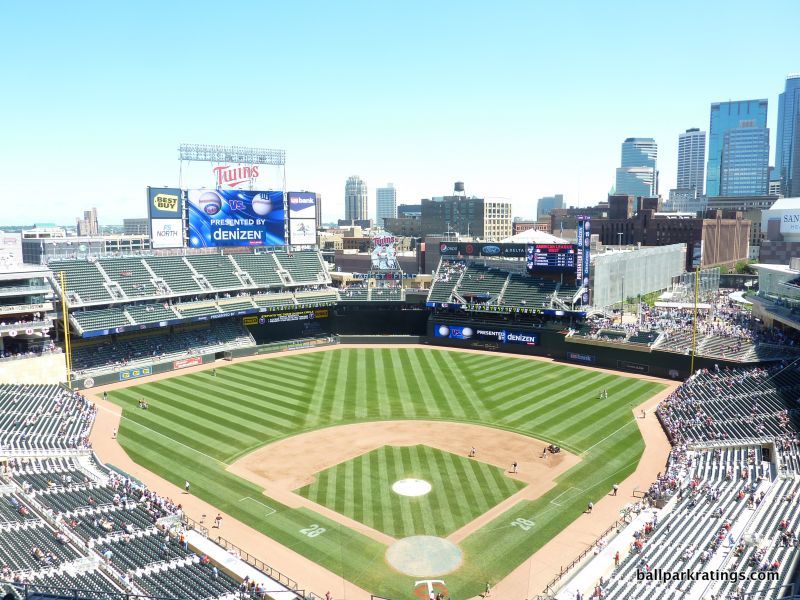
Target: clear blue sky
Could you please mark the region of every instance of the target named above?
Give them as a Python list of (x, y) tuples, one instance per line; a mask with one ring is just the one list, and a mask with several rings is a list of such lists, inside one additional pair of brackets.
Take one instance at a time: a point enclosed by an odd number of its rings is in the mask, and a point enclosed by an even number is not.
[(799, 1), (710, 0), (511, 2), (294, 2), (4, 2), (1, 17), (0, 171), (5, 189), (4, 223), (71, 222), (81, 209), (97, 206), (102, 224), (145, 214), (145, 186), (178, 183), (177, 145), (181, 142), (253, 145), (287, 149), (287, 188), (322, 192), (326, 220), (342, 216), (345, 178), (356, 173), (368, 182), (372, 212), (375, 188), (391, 180), (397, 186), (399, 203), (450, 192), (454, 180), (464, 180), (469, 194), (512, 198), (516, 216), (532, 215), (537, 197), (562, 192), (570, 204), (588, 205), (603, 199), (612, 185), (623, 138), (648, 135), (657, 138), (663, 196), (674, 185), (678, 134), (692, 125), (707, 129), (711, 101), (768, 97), (773, 155), (778, 96), (788, 72), (800, 71), (800, 44), (789, 32), (800, 22)]

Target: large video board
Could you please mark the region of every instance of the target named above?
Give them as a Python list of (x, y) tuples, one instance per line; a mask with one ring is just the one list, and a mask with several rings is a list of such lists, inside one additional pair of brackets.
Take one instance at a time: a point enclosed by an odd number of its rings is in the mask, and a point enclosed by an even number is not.
[(527, 246), (527, 267), (529, 271), (576, 272), (577, 266), (576, 258), (577, 254), (576, 246), (569, 244), (535, 244)]
[(214, 189), (188, 190), (189, 247), (246, 246), (286, 245), (283, 193), (279, 191), (256, 191), (229, 189)]

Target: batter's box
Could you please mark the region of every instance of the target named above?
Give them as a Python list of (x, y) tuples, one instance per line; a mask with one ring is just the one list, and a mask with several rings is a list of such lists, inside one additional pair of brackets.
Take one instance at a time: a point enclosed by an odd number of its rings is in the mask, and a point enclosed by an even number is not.
[(267, 517), (277, 512), (277, 510), (270, 506), (269, 506), (258, 500), (248, 496), (249, 497), (244, 497), (239, 500), (239, 503), (246, 501), (252, 502), (257, 504), (269, 511), (263, 516)]
[(573, 492), (581, 493), (580, 488), (570, 487), (551, 500), (550, 503), (554, 505), (559, 507), (563, 505), (560, 501), (561, 498)]

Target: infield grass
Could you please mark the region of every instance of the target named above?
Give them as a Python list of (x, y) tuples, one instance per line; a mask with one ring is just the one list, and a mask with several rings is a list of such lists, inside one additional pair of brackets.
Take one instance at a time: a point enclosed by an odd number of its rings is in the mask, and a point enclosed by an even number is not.
[[(320, 472), (313, 483), (295, 491), (300, 495), (391, 536), (399, 538), (415, 535), (431, 535), (445, 537), (482, 514), (525, 486), (523, 482), (509, 478), (503, 469), (472, 459), (422, 445), (407, 447), (385, 446)], [(433, 485), (430, 493), (417, 497), (403, 496), (392, 492), (392, 483), (405, 478), (424, 480)]]
[[(239, 363), (217, 369), (216, 378), (208, 371), (188, 374), (111, 392), (109, 397), (124, 408), (118, 438), (132, 459), (180, 487), (188, 478), (193, 493), (236, 518), (373, 593), (400, 600), (410, 597), (414, 579), (391, 570), (384, 561), (385, 545), (307, 509), (293, 509), (263, 495), (260, 487), (227, 472), (224, 468), (239, 457), (267, 443), (305, 431), (353, 422), (395, 419), (435, 419), (466, 422), (507, 429), (561, 445), (582, 458), (581, 462), (557, 479), (557, 485), (536, 501), (521, 501), (461, 542), (465, 560), (459, 570), (444, 577), (452, 597), (463, 598), (477, 595), (486, 581), (497, 582), (582, 513), (588, 501), (598, 500), (634, 470), (645, 446), (630, 410), (665, 387), (658, 383), (558, 364), (497, 355), (460, 353), (443, 350), (394, 348), (336, 349)], [(357, 512), (354, 494), (342, 511)], [(142, 397), (150, 403), (150, 410), (138, 410), (137, 401)], [(302, 574), (288, 574), (313, 590), (313, 582), (303, 582)], [(600, 390), (608, 389), (609, 399), (598, 400)], [(324, 531), (311, 537), (308, 531)]]

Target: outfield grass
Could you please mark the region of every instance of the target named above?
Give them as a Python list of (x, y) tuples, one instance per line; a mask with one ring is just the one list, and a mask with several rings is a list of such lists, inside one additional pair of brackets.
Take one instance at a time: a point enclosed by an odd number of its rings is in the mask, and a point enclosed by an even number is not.
[[(421, 445), (410, 447), (397, 447), (385, 446), (320, 472), (313, 483), (295, 491), (300, 495), (398, 539), (413, 535), (433, 535), (445, 537), (482, 514), (525, 486), (523, 482), (509, 478), (502, 469), (479, 461)], [(405, 478), (421, 479), (433, 484), (430, 493), (419, 497), (400, 496), (390, 489), (394, 482)]]
[[(581, 462), (559, 478), (554, 488), (536, 501), (521, 501), (460, 543), (466, 559), (460, 569), (444, 578), (454, 598), (475, 596), (486, 581), (498, 581), (581, 514), (589, 500), (596, 501), (635, 469), (644, 446), (630, 409), (664, 388), (662, 384), (552, 363), (501, 356), (461, 353), (430, 349), (338, 349), (235, 364), (217, 370), (217, 378), (209, 371), (189, 374), (112, 392), (109, 397), (124, 408), (118, 439), (135, 461), (179, 486), (188, 478), (195, 494), (247, 524), (373, 593), (400, 599), (408, 597), (414, 579), (394, 572), (384, 562), (386, 546), (307, 509), (292, 509), (262, 495), (262, 488), (224, 471), (228, 463), (269, 442), (301, 432), (351, 422), (393, 419), (436, 419), (475, 423), (507, 429), (556, 443), (582, 457)], [(326, 531), (311, 538), (306, 533), (312, 524)], [(151, 403), (147, 412), (135, 408), (140, 397)], [(597, 400), (601, 389), (608, 389), (609, 399)], [(520, 518), (535, 525), (517, 527)], [(288, 574), (313, 588), (299, 574)], [(275, 510), (268, 517), (262, 503)]]

